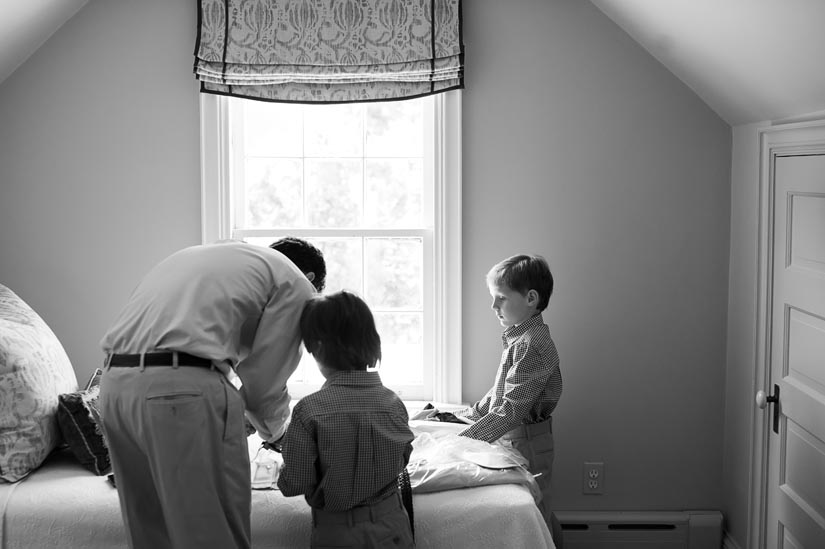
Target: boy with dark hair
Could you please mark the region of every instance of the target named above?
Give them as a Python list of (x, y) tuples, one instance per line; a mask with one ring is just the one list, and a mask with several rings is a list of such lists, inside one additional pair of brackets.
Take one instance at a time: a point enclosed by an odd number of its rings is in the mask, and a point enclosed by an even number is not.
[(413, 438), (405, 405), (394, 392), (384, 387), (377, 372), (371, 371), (381, 359), (380, 338), (376, 330), (373, 315), (365, 302), (352, 293), (344, 291), (316, 297), (306, 303), (300, 321), (301, 336), (307, 351), (313, 355), (326, 381), (319, 391), (305, 397), (296, 404), (283, 443), (284, 464), (277, 485), (285, 496), (304, 495), (312, 510), (313, 524), (311, 547), (414, 547), (411, 526), (398, 489), (398, 477), (409, 461)]

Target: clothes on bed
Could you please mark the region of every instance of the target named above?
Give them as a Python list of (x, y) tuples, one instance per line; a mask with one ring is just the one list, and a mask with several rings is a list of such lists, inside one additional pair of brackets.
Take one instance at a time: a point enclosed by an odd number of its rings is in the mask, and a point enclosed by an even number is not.
[[(250, 547), (250, 471), (244, 422), (244, 408), (263, 439), (272, 440), (282, 436), (290, 410), (286, 382), (300, 360), (299, 318), (305, 302), (315, 293), (312, 284), (290, 260), (275, 250), (227, 240), (221, 243), (187, 248), (167, 257), (143, 278), (101, 344), (110, 362), (103, 375), (100, 394), (101, 420), (109, 448), (128, 537), (133, 548)], [(166, 364), (147, 366), (149, 354), (170, 352)], [(227, 376), (233, 367), (244, 384), (239, 393)], [(115, 366), (125, 355), (139, 355), (133, 366)], [(181, 356), (182, 352), (194, 357), (176, 362)]]
[(537, 503), (541, 502), (542, 496), (536, 480), (528, 469), (528, 460), (508, 442), (498, 441), (491, 443), (457, 435), (461, 429), (460, 425), (428, 420), (414, 420), (410, 422), (414, 434), (413, 449), (408, 466), (412, 490), (416, 494), (497, 484), (519, 484), (527, 487)]
[[(528, 459), (515, 449), (512, 442), (503, 440), (491, 443), (457, 435), (462, 425), (424, 420), (410, 420), (410, 427), (415, 437), (412, 443), (412, 450), (407, 467), (411, 493), (419, 494), (474, 487), (504, 484), (517, 484), (527, 487), (538, 503), (542, 498), (538, 483), (528, 468)], [(249, 439), (253, 489), (263, 490), (278, 489), (277, 481), (284, 462), (281, 453), (261, 447), (259, 438), (254, 434)]]

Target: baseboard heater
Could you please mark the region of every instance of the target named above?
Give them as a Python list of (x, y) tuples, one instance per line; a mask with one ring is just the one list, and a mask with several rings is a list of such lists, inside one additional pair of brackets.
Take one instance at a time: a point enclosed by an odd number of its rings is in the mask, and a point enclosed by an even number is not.
[(720, 549), (722, 545), (722, 515), (719, 511), (637, 512), (610, 512), (556, 511), (555, 514), (561, 525), (563, 536), (563, 549)]

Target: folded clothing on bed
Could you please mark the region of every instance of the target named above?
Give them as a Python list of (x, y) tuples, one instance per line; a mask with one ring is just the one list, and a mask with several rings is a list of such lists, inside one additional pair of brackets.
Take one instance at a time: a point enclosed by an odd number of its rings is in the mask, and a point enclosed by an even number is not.
[(528, 488), (535, 501), (539, 502), (541, 495), (537, 483), (526, 467), (528, 461), (506, 441), (489, 443), (457, 435), (464, 428), (460, 425), (440, 422), (412, 420), (410, 424), (415, 437), (408, 469), (413, 493), (424, 493), (496, 484), (521, 484)]
[[(519, 484), (527, 487), (534, 499), (539, 502), (540, 493), (537, 483), (526, 467), (528, 461), (506, 441), (489, 443), (457, 435), (464, 428), (460, 425), (435, 421), (413, 420), (410, 425), (415, 437), (408, 468), (412, 493), (429, 493), (453, 489), (502, 484)], [(249, 443), (252, 489), (277, 489), (278, 476), (283, 464), (282, 454), (261, 447), (259, 436), (249, 436)]]

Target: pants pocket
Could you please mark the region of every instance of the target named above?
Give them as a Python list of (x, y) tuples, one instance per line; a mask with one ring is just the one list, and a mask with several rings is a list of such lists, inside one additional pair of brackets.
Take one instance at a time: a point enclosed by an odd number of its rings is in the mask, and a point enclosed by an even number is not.
[(146, 397), (146, 412), (145, 439), (150, 441), (158, 455), (166, 455), (170, 453), (181, 453), (179, 458), (193, 457), (196, 452), (202, 451), (206, 441), (199, 442), (207, 432), (207, 406), (203, 395), (192, 391), (157, 394)]
[(400, 509), (380, 520), (375, 529), (370, 531), (367, 539), (368, 543), (367, 547), (376, 549), (385, 548), (410, 548), (414, 547), (414, 543), (408, 517), (405, 511)]

